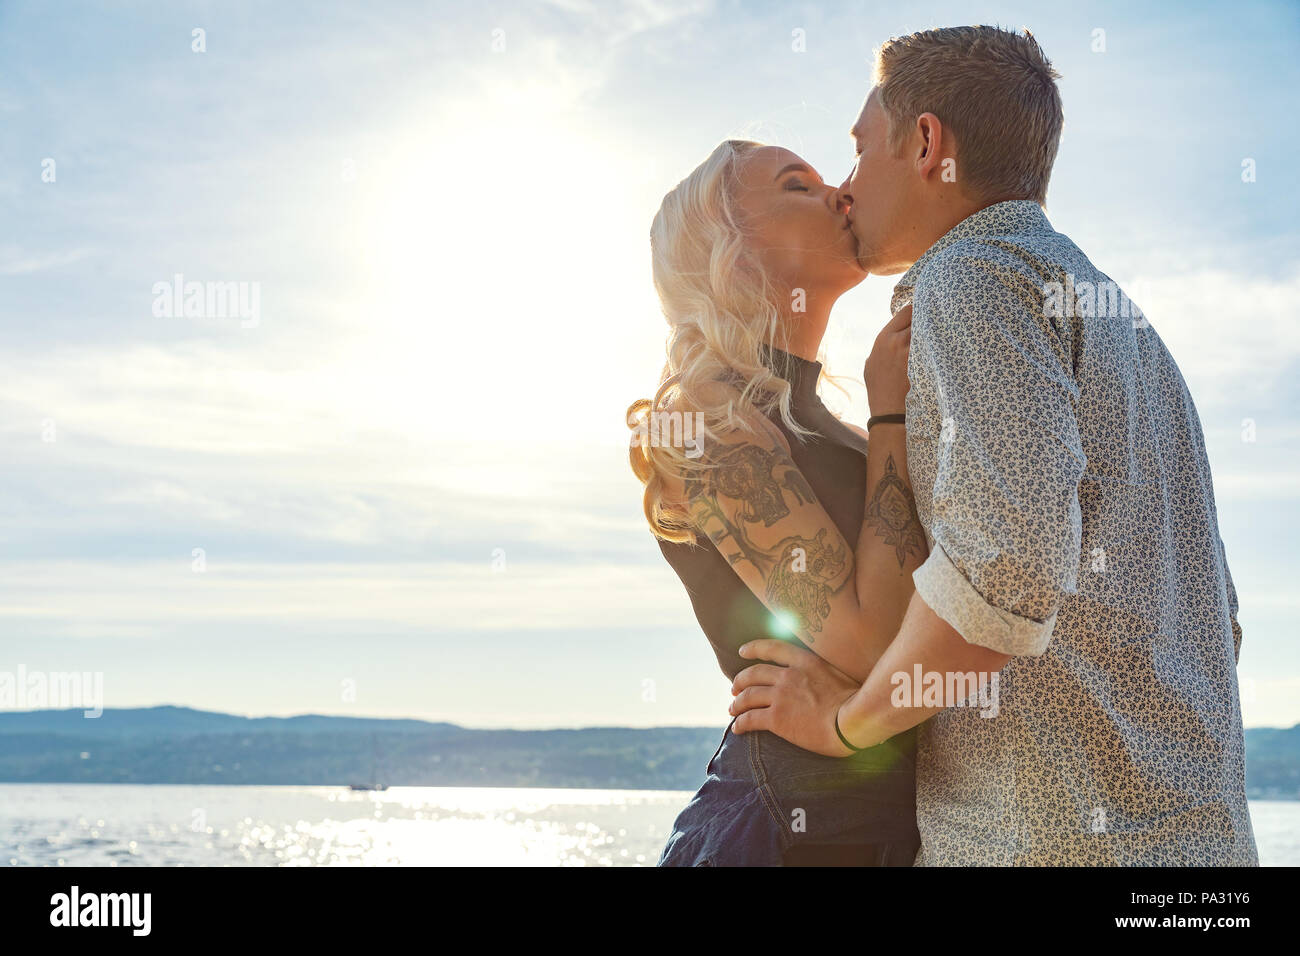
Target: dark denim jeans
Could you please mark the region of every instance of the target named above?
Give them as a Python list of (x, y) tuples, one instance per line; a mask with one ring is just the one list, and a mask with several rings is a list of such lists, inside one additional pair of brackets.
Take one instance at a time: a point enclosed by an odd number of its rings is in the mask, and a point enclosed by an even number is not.
[(677, 817), (672, 832), (658, 862), (658, 866), (912, 865), (920, 842), (915, 819), (915, 789), (914, 736), (910, 733), (847, 758), (826, 757), (806, 751), (764, 730), (736, 735), (730, 725), (708, 766), (706, 782)]

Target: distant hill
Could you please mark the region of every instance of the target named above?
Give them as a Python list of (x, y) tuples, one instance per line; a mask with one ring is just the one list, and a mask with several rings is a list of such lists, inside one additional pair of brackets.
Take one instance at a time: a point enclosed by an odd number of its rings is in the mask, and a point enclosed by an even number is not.
[(171, 706), (140, 709), (107, 710), (97, 719), (85, 719), (81, 710), (0, 712), (0, 782), (92, 782), (275, 785), (341, 785), (369, 780), (376, 750), (379, 779), (393, 786), (507, 786), (636, 789), (695, 789), (703, 781), (705, 768), (722, 735), (723, 728), (587, 728), (575, 730), (471, 730), (448, 723), (310, 715), (286, 718), (249, 718)]
[[(723, 727), (587, 728), (572, 730), (474, 730), (447, 723), (312, 715), (284, 718), (250, 718), (171, 706), (105, 711), (99, 719), (86, 719), (80, 710), (0, 712), (0, 782), (43, 782), (283, 785), (341, 785), (369, 780), (374, 752), (378, 752), (378, 778), (393, 786), (500, 786), (694, 790), (702, 783), (706, 766), (721, 737)], [(1285, 729), (1259, 728), (1246, 730), (1248, 795), (1254, 798), (1300, 800), (1300, 727)]]
[(273, 717), (253, 718), (173, 706), (160, 706), (150, 708), (106, 710), (100, 718), (87, 719), (80, 709), (15, 712), (0, 711), (0, 735), (15, 733), (47, 733), (120, 738), (144, 735), (179, 737), (207, 734), (238, 733), (353, 733), (433, 733), (462, 730), (457, 725), (409, 719), (386, 719), (309, 715), (280, 718)]
[(1247, 762), (1247, 789), (1249, 797), (1259, 799), (1300, 800), (1300, 724), (1287, 729), (1267, 728), (1252, 728), (1245, 731)]

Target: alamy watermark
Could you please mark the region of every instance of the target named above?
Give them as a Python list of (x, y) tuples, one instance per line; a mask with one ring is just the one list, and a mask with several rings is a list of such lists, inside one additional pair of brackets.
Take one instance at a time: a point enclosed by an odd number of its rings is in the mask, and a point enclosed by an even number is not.
[(0, 710), (83, 709), (85, 718), (98, 719), (103, 714), (103, 672), (55, 672), (36, 670), (30, 671), (21, 663), (15, 671), (0, 671)]
[(55, 893), (50, 899), (51, 909), (49, 920), (52, 927), (118, 927), (131, 929), (134, 936), (148, 936), (151, 931), (151, 892), (145, 892), (83, 892), (74, 884), (67, 893)]
[(256, 328), (260, 322), (260, 281), (186, 281), (183, 274), (178, 273), (169, 281), (154, 282), (151, 290), (153, 295), (152, 315), (162, 318), (210, 318), (219, 319), (238, 318), (242, 328)]
[(944, 708), (978, 706), (982, 718), (996, 717), (999, 709), (999, 672), (952, 672), (924, 671), (918, 662), (911, 673), (904, 671), (895, 672), (890, 679), (894, 688), (890, 695), (893, 706), (901, 708), (924, 707)]
[(704, 415), (700, 412), (688, 413), (673, 411), (655, 410), (637, 418), (629, 417), (628, 424), (632, 429), (630, 445), (645, 447), (678, 447), (686, 449), (684, 453), (687, 458), (698, 458), (702, 453), (702, 440), (705, 433)]
[(1134, 328), (1149, 326), (1149, 322), (1137, 304), (1113, 280), (1103, 279), (1098, 281), (1077, 279), (1071, 274), (1066, 274), (1064, 283), (1055, 281), (1045, 283), (1042, 290), (1044, 316), (1057, 318), (1074, 317), (1123, 318), (1130, 319)]

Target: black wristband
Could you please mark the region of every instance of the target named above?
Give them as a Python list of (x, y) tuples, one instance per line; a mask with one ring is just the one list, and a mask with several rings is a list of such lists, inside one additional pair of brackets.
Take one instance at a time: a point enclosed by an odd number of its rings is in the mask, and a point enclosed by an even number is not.
[(905, 413), (897, 413), (871, 416), (868, 420), (867, 427), (868, 431), (874, 424), (883, 423), (892, 423), (905, 424)]
[(842, 743), (853, 752), (859, 752), (870, 748), (862, 747), (858, 747), (849, 742), (843, 734), (840, 728), (838, 720), (839, 712), (839, 708), (837, 708), (834, 722), (837, 735)]

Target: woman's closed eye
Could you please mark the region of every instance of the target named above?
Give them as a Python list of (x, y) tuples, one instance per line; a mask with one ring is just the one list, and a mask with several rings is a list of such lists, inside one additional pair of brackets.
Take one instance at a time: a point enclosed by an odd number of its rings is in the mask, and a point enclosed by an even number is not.
[(799, 180), (789, 180), (784, 188), (788, 191), (803, 191), (807, 192), (810, 191), (807, 186), (803, 185)]

